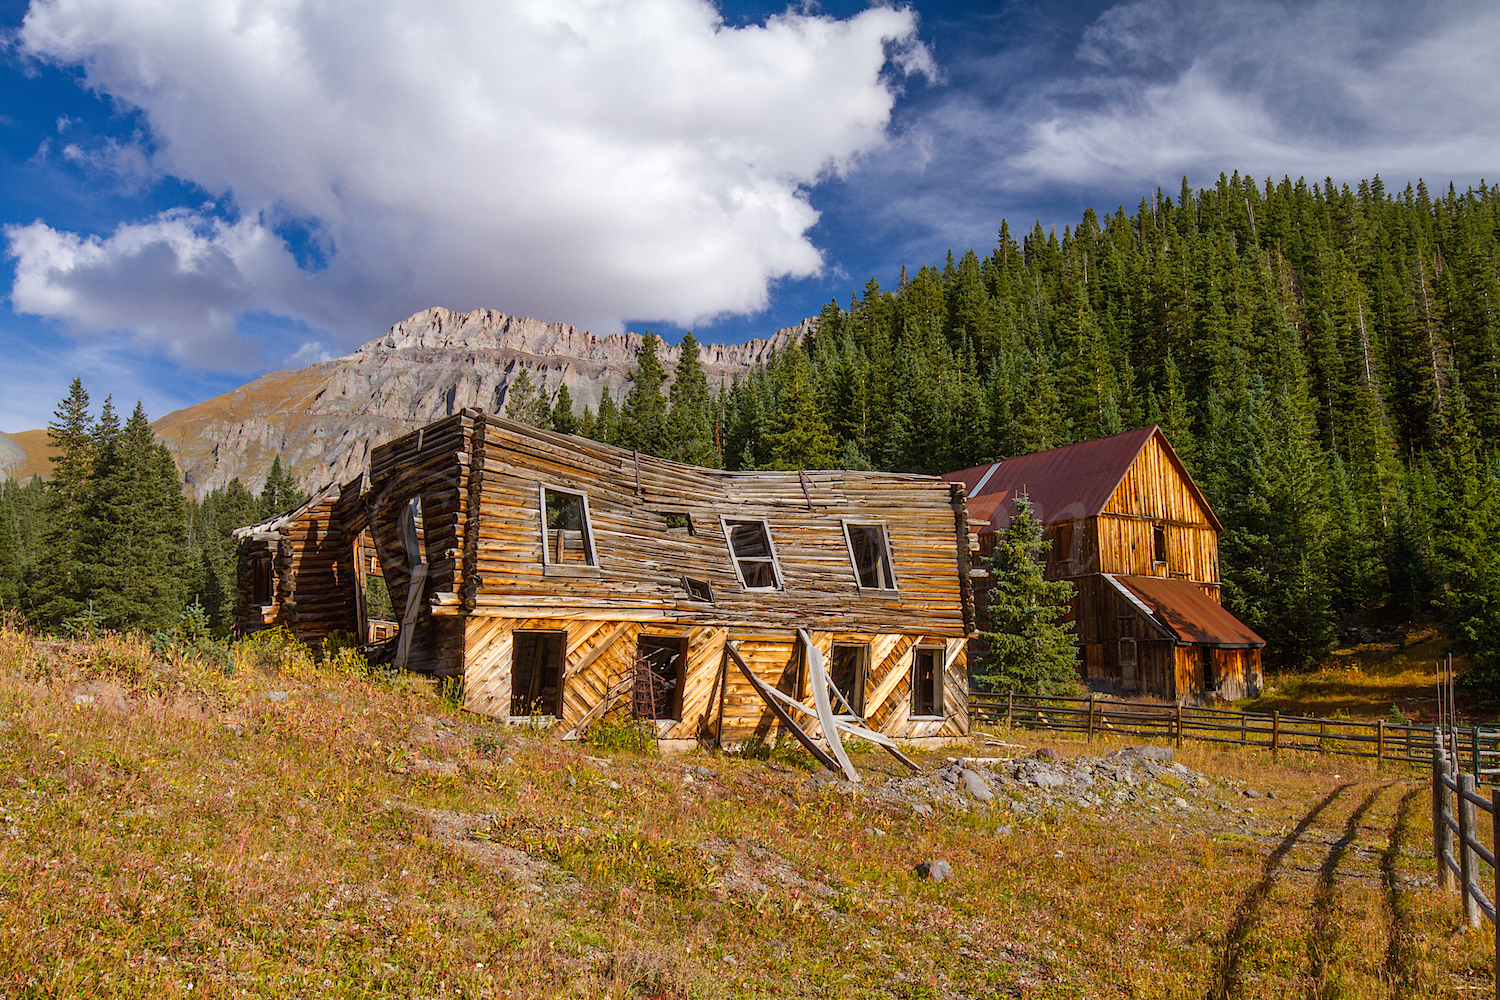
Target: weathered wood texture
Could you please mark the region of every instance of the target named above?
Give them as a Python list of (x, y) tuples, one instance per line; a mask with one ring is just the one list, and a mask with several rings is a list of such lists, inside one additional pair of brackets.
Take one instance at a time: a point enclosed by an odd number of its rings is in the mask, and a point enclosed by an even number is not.
[[(277, 625), (286, 627), (296, 638), (315, 647), (335, 631), (351, 637), (362, 634), (354, 581), (359, 578), (353, 548), (336, 515), (338, 493), (329, 489), (298, 510), (261, 525), (242, 530), (239, 542), (235, 626), (242, 635)], [(254, 603), (253, 564), (268, 553), (272, 559), (272, 588), (270, 604)]]

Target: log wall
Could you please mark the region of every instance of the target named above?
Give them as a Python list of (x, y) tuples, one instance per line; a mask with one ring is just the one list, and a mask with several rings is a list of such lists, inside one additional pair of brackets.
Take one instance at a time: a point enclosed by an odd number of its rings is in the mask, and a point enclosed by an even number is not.
[[(356, 583), (359, 577), (352, 540), (347, 536), (336, 514), (338, 494), (330, 490), (315, 502), (275, 523), (275, 528), (239, 540), (235, 626), (242, 635), (281, 624), (298, 639), (316, 648), (324, 639), (335, 632), (354, 637), (362, 634)], [(253, 605), (253, 561), (267, 553), (272, 556), (273, 592), (270, 605)]]

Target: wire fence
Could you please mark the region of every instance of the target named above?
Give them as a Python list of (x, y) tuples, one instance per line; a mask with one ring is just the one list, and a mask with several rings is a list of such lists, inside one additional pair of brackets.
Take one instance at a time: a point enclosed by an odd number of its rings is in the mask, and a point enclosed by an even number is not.
[(1214, 708), (1120, 700), (1104, 696), (1062, 697), (970, 691), (968, 700), (973, 722), (1004, 722), (1017, 727), (1099, 735), (1130, 735), (1177, 742), (1195, 740), (1266, 748), (1275, 751), (1305, 751), (1428, 765), (1436, 748), (1452, 754), (1479, 784), (1500, 784), (1500, 729), (1451, 724), (1444, 726), (1284, 715), (1278, 712), (1256, 713)]
[[(1476, 775), (1463, 772), (1461, 755), (1448, 751), (1443, 734), (1439, 734), (1431, 755), (1432, 775), (1433, 850), (1440, 887), (1452, 891), (1457, 877), (1463, 922), (1470, 928), (1480, 927), (1481, 917), (1489, 919), (1495, 930), (1495, 995), (1500, 999), (1500, 922), (1497, 918), (1496, 901), (1500, 901), (1500, 867), (1496, 864), (1500, 846), (1500, 789), (1492, 789), (1488, 798), (1476, 792)], [(1484, 844), (1478, 816), (1486, 813), (1490, 816), (1490, 847)], [(1486, 895), (1483, 868), (1486, 864), (1490, 869), (1488, 882), (1493, 893)]]

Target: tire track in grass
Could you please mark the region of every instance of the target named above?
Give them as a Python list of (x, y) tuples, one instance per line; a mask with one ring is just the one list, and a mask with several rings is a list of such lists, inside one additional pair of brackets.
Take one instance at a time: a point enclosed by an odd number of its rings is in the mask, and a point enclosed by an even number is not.
[(1240, 900), (1226, 935), (1224, 947), (1220, 957), (1217, 980), (1209, 994), (1210, 1000), (1226, 1000), (1238, 994), (1240, 986), (1240, 964), (1244, 943), (1259, 920), (1260, 911), (1276, 880), (1283, 862), (1318, 816), (1351, 786), (1347, 783), (1338, 786), (1308, 811), (1294, 828), (1268, 856), (1263, 864), (1261, 879)]
[(1340, 839), (1331, 845), (1320, 867), (1318, 879), (1312, 898), (1312, 918), (1313, 928), (1309, 940), (1311, 963), (1311, 976), (1319, 996), (1324, 995), (1328, 970), (1328, 958), (1341, 933), (1333, 912), (1337, 886), (1335, 875), (1344, 862), (1358, 834), (1360, 822), (1374, 804), (1377, 798), (1389, 785), (1374, 788), (1348, 816)]
[(1400, 855), (1402, 842), (1406, 839), (1413, 802), (1426, 794), (1425, 788), (1414, 788), (1401, 797), (1385, 850), (1381, 858), (1381, 871), (1386, 905), (1387, 943), (1383, 972), (1393, 996), (1398, 999), (1410, 995), (1415, 984), (1410, 958), (1410, 916), (1405, 897), (1398, 883), (1395, 867)]

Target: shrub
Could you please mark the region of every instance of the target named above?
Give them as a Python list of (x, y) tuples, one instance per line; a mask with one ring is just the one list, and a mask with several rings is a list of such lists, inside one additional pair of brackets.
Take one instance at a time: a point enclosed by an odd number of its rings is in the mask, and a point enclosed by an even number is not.
[(598, 749), (620, 751), (652, 755), (657, 752), (657, 739), (654, 723), (618, 715), (607, 715), (590, 726), (583, 739), (586, 744)]

